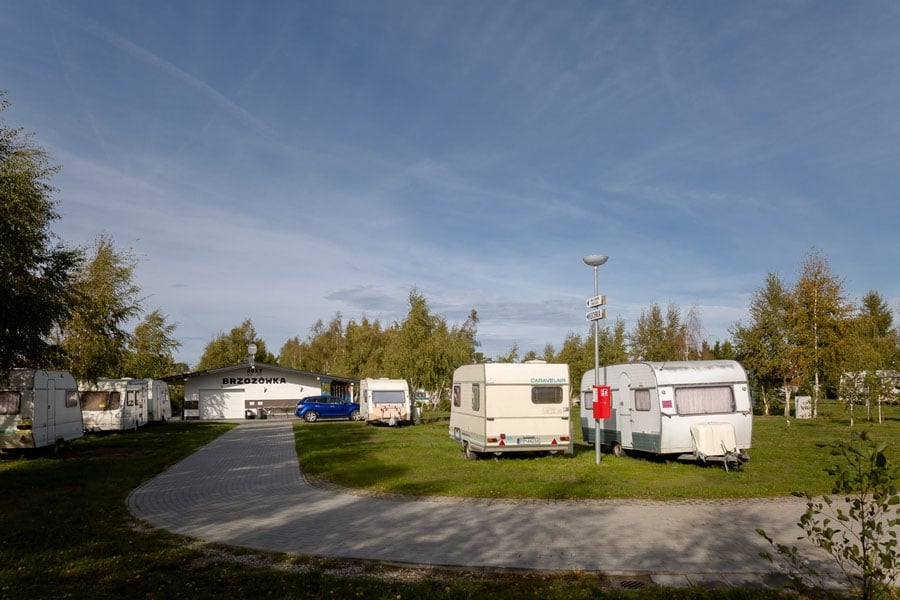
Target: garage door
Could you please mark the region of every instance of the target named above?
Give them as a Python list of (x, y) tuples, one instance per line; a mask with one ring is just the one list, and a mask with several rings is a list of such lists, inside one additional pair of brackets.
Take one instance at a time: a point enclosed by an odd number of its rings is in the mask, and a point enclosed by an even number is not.
[(202, 390), (201, 388), (199, 405), (200, 415), (200, 419), (244, 419), (244, 398), (245, 394), (243, 389), (217, 390)]

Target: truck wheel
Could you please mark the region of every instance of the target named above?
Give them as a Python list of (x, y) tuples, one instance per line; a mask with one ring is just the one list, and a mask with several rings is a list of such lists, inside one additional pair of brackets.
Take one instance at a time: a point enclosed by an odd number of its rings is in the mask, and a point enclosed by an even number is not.
[(318, 414), (314, 411), (307, 411), (309, 412), (305, 413), (304, 418), (307, 422), (312, 423), (318, 420)]

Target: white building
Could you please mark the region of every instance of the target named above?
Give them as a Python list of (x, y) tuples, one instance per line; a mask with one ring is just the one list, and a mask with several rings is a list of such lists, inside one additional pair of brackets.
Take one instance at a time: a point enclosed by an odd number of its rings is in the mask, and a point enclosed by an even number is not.
[(304, 397), (326, 393), (343, 398), (353, 398), (358, 380), (258, 363), (252, 364), (245, 363), (231, 366), (170, 376), (164, 379), (169, 384), (184, 385), (184, 397), (183, 418), (207, 420), (252, 418), (266, 412), (270, 415), (292, 415), (298, 400)]

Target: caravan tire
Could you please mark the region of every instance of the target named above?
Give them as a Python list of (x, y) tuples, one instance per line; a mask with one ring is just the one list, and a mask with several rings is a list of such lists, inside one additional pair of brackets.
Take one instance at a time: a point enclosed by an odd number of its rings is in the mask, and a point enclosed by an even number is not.
[(464, 442), (464, 450), (465, 456), (467, 460), (476, 460), (478, 457), (478, 453), (472, 450), (468, 442)]
[(614, 441), (611, 446), (611, 452), (614, 456), (619, 457), (623, 456), (625, 452), (624, 451), (620, 443)]

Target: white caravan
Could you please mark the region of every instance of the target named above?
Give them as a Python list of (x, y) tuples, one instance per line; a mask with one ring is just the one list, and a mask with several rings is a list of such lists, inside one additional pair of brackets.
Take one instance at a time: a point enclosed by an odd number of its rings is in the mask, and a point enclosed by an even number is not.
[[(151, 423), (155, 422), (165, 423), (172, 418), (172, 411), (169, 393), (169, 387), (167, 383), (163, 381), (155, 379), (142, 380), (146, 383), (147, 389), (147, 421)], [(134, 381), (136, 384), (139, 380)]]
[(531, 361), (523, 363), (487, 363), (461, 366), (454, 371), (449, 432), (451, 438), (461, 444), (468, 458), (475, 458), (481, 453), (501, 454), (505, 452), (563, 452), (571, 455), (574, 450), (570, 412), (570, 386), (568, 365)]
[(0, 379), (0, 449), (30, 449), (60, 445), (82, 437), (84, 430), (76, 383), (72, 375), (67, 372), (26, 369), (12, 369), (5, 379)]
[(412, 409), (408, 383), (403, 379), (375, 378), (365, 378), (360, 383), (359, 396), (360, 412), (363, 420), (367, 423), (377, 423), (395, 426), (412, 420)]
[(79, 394), (83, 413), (85, 431), (89, 432), (135, 430), (148, 422), (148, 387), (147, 380), (125, 379), (101, 379), (89, 387), (83, 386)]
[[(731, 360), (646, 362), (602, 366), (599, 370), (599, 384), (611, 387), (611, 417), (600, 421), (600, 443), (610, 448), (613, 454), (618, 455), (625, 449), (659, 455), (676, 455), (679, 459), (722, 460), (726, 468), (737, 466), (750, 458), (744, 452), (751, 447), (752, 421), (752, 405), (746, 373), (740, 364)], [(582, 380), (581, 424), (584, 441), (596, 444), (593, 411), (595, 374), (593, 370), (585, 373)]]

